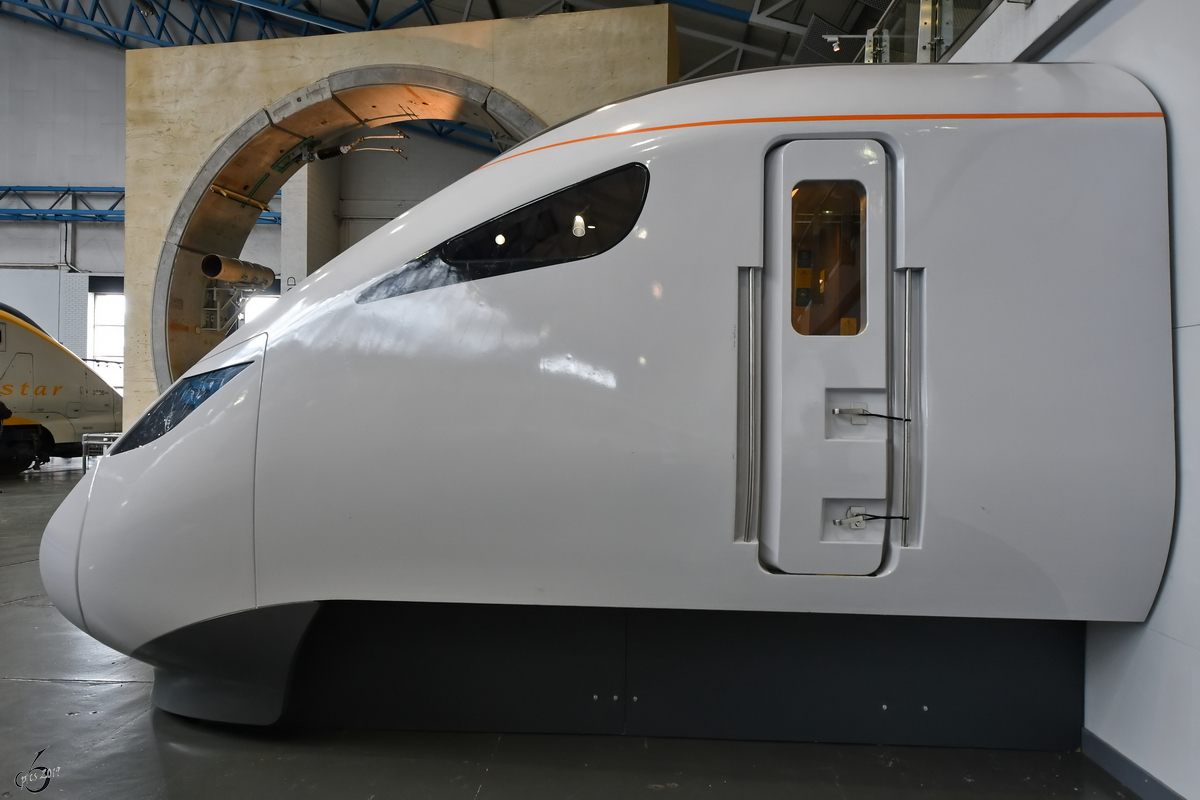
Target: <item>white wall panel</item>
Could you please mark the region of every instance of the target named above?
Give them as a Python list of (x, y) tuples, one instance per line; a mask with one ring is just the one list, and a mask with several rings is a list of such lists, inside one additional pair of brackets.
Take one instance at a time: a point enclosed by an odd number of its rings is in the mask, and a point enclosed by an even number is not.
[[(390, 221), (491, 159), (487, 152), (414, 134), (406, 140), (367, 142), (367, 146), (399, 146), (405, 156), (375, 151), (354, 152), (334, 160), (312, 163), (301, 169), (284, 187), (281, 260), (286, 292), (286, 277), (295, 277), (297, 282)], [(390, 136), (395, 129), (386, 127), (364, 132), (370, 135)], [(365, 133), (360, 131), (346, 137), (342, 143), (349, 143)]]
[(22, 222), (0, 222), (0, 265), (11, 266), (52, 266), (61, 263), (63, 259), (63, 232), (61, 224), (49, 222)]
[[(391, 153), (369, 151), (351, 154), (340, 159), (342, 170), (341, 196), (344, 200), (373, 201), (421, 201), (490, 160), (490, 155), (481, 151), (413, 134), (411, 138), (397, 142), (407, 159)], [(374, 146), (391, 146), (387, 141)], [(377, 133), (386, 133), (386, 129), (379, 129)], [(396, 211), (389, 219), (402, 212)]]
[[(339, 214), (341, 218), (341, 250), (346, 249), (362, 240), (388, 222), (490, 160), (491, 156), (485, 152), (411, 133), (411, 138), (397, 142), (405, 157), (389, 153), (372, 151), (353, 153), (341, 159), (341, 180)], [(388, 133), (390, 129), (378, 129), (377, 133)], [(388, 142), (381, 142), (378, 146), (388, 146)]]
[(341, 195), (341, 180), (342, 162), (337, 161), (311, 163), (306, 169), (308, 176), (307, 196), (308, 204), (305, 210), (307, 221), (307, 274), (311, 274), (334, 258), (341, 250), (337, 212), (339, 199)]
[(280, 226), (274, 225), (256, 225), (247, 240), (240, 255), (240, 258), (272, 268), (278, 272), (280, 268)]
[(109, 273), (121, 274), (124, 270), (124, 223), (78, 223), (74, 225), (75, 247), (74, 265), (86, 272)]
[(0, 19), (0, 143), (0, 185), (100, 185), (121, 186), (124, 182), (124, 54), (116, 49), (8, 19)]
[(33, 320), (51, 336), (57, 338), (59, 334), (59, 296), (60, 274), (58, 268), (40, 268), (36, 269), (0, 269), (0, 301), (15, 308)]

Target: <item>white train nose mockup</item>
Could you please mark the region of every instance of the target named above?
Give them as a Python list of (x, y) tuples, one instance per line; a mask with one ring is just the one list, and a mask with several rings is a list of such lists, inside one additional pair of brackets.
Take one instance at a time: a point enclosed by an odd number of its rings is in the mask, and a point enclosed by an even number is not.
[[(106, 645), (160, 667), (154, 701), (161, 707), (187, 714), (189, 708), (170, 701), (177, 681), (165, 679), (164, 671), (186, 683), (188, 670), (164, 669), (181, 660), (218, 674), (224, 670), (213, 659), (221, 660), (244, 645), (237, 631), (217, 630), (220, 646), (212, 649), (206, 635), (188, 636), (189, 626), (254, 608), (253, 503), (255, 449), (261, 380), (267, 337), (262, 334), (205, 357), (172, 386), (74, 489), (47, 525), (40, 554), (43, 583), (52, 601), (70, 621)], [(280, 705), (260, 695), (258, 687), (248, 687), (243, 702), (264, 703), (261, 722), (270, 722)], [(288, 612), (301, 620), (297, 638), (311, 615), (304, 605)], [(211, 654), (197, 664), (192, 648)], [(238, 718), (245, 719), (246, 705), (240, 706)]]

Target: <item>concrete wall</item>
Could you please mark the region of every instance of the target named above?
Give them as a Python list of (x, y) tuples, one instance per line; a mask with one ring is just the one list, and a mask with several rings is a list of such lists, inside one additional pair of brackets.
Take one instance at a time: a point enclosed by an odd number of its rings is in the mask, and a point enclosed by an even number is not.
[[(1190, 798), (1200, 798), (1200, 225), (1200, 151), (1193, 145), (1200, 126), (1200, 57), (1190, 25), (1197, 9), (1196, 0), (1109, 0), (1045, 55), (1041, 60), (1101, 62), (1116, 65), (1138, 77), (1153, 91), (1166, 112), (1170, 140), (1175, 348), (1179, 462), (1176, 531), (1167, 572), (1152, 614), (1144, 624), (1092, 624), (1088, 632), (1085, 725), (1089, 731), (1173, 791)], [(1039, 0), (1028, 8), (1004, 3), (955, 57), (954, 61), (1003, 61), (1015, 59), (1062, 15), (1072, 12), (1077, 0)]]

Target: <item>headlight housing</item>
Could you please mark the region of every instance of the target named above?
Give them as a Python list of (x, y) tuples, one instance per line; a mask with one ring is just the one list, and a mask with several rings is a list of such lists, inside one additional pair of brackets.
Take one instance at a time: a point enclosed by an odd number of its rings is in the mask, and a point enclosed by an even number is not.
[(249, 366), (251, 361), (184, 378), (155, 402), (148, 411), (114, 446), (108, 453), (113, 455), (128, 451), (152, 442), (170, 431), (232, 378)]

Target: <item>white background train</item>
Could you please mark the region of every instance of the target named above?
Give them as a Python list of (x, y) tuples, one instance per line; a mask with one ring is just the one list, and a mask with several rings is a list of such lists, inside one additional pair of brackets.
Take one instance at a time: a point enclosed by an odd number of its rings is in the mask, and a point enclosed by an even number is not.
[[(335, 260), (193, 367), (127, 433), (59, 508), (42, 541), (42, 579), (58, 609), (98, 640), (159, 666), (156, 704), (192, 716), (256, 723), (279, 718), (291, 656), (320, 602), (362, 601), (1079, 620), (1143, 620), (1155, 598), (1171, 542), (1175, 489), (1166, 136), (1162, 111), (1149, 91), (1130, 75), (1102, 65), (1003, 65), (784, 68), (693, 82), (605, 107), (531, 139), (402, 216)], [(211, 625), (270, 616), (275, 653), (216, 666)]]
[(2, 423), (0, 441), (0, 474), (18, 473), (36, 464), (45, 463), (51, 456), (74, 457), (81, 455), (82, 434), (120, 431), (122, 420), (121, 396), (88, 365), (41, 329), (34, 321), (14, 308), (0, 304), (0, 399), (13, 415)]

